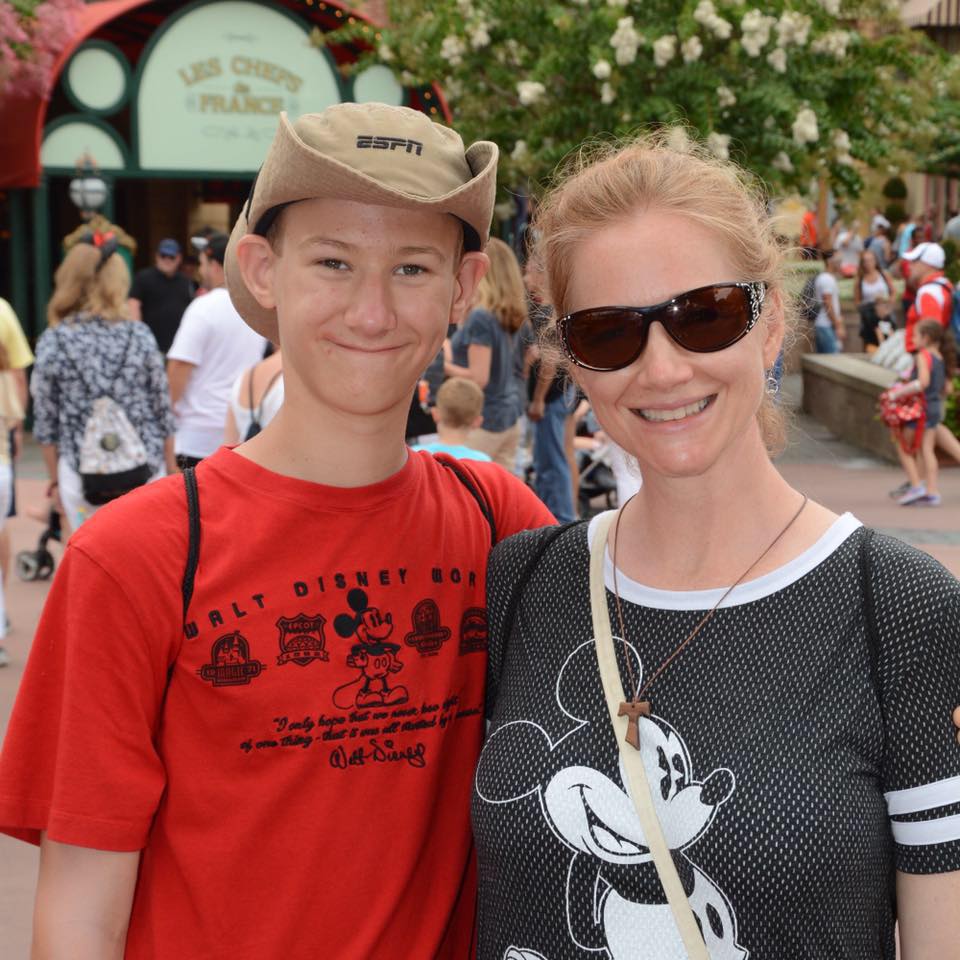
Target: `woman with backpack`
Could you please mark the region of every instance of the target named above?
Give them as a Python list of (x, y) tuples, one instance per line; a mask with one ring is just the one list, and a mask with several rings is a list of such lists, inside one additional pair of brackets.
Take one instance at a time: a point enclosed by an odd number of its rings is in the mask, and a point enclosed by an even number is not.
[(103, 504), (144, 483), (176, 468), (173, 446), (174, 426), (162, 356), (150, 328), (125, 315), (130, 276), (112, 235), (89, 234), (71, 248), (57, 270), (47, 312), (48, 327), (38, 341), (31, 383), (35, 438), (40, 442), (49, 478), (48, 495), (58, 504), (68, 527), (73, 530)]
[[(891, 330), (892, 302), (894, 294), (894, 286), (892, 278), (888, 272), (880, 266), (878, 259), (873, 250), (867, 249), (861, 253), (854, 284), (854, 302), (860, 315), (860, 336), (863, 342), (865, 352), (869, 354), (875, 351)], [(880, 325), (886, 320), (886, 328)]]

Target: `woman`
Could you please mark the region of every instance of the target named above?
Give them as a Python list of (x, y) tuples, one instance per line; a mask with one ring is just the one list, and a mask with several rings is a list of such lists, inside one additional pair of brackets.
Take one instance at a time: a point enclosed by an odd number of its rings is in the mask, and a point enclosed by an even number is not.
[[(860, 315), (860, 335), (867, 353), (873, 353), (887, 334), (889, 328), (894, 290), (893, 280), (888, 272), (880, 267), (876, 254), (870, 249), (863, 251), (860, 257), (854, 284), (854, 301)], [(886, 327), (879, 326), (886, 320)]]
[(254, 436), (276, 415), (283, 403), (284, 391), (282, 372), (282, 356), (279, 348), (269, 356), (241, 374), (237, 379), (232, 390), (226, 418), (224, 441), (226, 445), (235, 445)]
[(470, 433), (469, 446), (487, 454), (506, 469), (513, 472), (520, 432), (519, 420), (521, 404), (515, 373), (517, 354), (516, 335), (527, 317), (526, 297), (521, 268), (511, 248), (501, 240), (492, 237), (486, 248), (491, 267), (479, 284), (474, 308), (452, 338), (449, 357), (443, 366), (447, 377), (462, 376), (478, 384), (484, 391), (483, 425)]
[[(173, 443), (174, 426), (163, 360), (151, 331), (143, 324), (125, 317), (129, 273), (112, 237), (89, 236), (71, 248), (55, 273), (55, 289), (48, 305), (48, 327), (38, 341), (31, 382), (35, 436), (41, 446), (49, 478), (48, 495), (58, 501), (67, 524), (74, 530), (103, 503), (134, 485), (176, 470)], [(121, 463), (124, 449), (130, 449), (132, 466), (126, 479), (110, 469), (112, 463)], [(103, 454), (98, 470), (90, 466), (91, 449), (98, 447)]]
[[(933, 560), (898, 541), (870, 534), (849, 514), (839, 517), (792, 489), (769, 459), (784, 434), (779, 408), (765, 386), (789, 325), (782, 257), (760, 199), (734, 167), (663, 137), (584, 156), (541, 206), (538, 224), (559, 339), (604, 431), (639, 462), (644, 487), (623, 509), (571, 527), (522, 534), (495, 548), (488, 573), (490, 731), (477, 770), (473, 807), (480, 875), (479, 959), (592, 956), (627, 957), (847, 958), (894, 958), (894, 882), (904, 957), (958, 957), (960, 911), (937, 908), (960, 899), (960, 824), (960, 752), (951, 713), (960, 701), (960, 585)], [(601, 682), (599, 662), (613, 665), (612, 697)], [(596, 621), (590, 602), (591, 547), (595, 553)], [(649, 788), (630, 789), (639, 759)], [(615, 641), (604, 636), (604, 618), (612, 621)]]

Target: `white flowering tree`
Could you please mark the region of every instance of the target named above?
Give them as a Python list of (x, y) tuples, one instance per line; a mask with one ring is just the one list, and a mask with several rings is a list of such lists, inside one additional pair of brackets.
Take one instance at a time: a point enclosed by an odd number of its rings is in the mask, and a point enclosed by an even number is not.
[[(394, 0), (389, 6), (391, 27), (382, 31), (379, 45), (359, 65), (375, 60), (389, 64), (406, 85), (439, 81), (465, 139), (495, 139), (503, 151), (501, 183), (517, 185), (546, 178), (561, 158), (588, 136), (625, 133), (648, 124), (684, 121), (696, 129), (719, 156), (733, 155), (777, 189), (808, 185), (812, 176), (827, 176), (840, 194), (856, 194), (862, 185), (859, 167), (879, 165), (931, 101), (927, 76), (937, 56), (924, 38), (901, 27), (893, 0), (766, 0), (756, 8), (743, 0), (547, 0)], [(349, 26), (326, 37), (327, 42), (363, 41)]]

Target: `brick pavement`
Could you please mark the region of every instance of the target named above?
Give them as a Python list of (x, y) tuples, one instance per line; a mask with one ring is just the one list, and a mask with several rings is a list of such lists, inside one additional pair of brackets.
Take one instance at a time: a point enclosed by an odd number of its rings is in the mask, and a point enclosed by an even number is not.
[[(942, 476), (943, 507), (935, 509), (897, 507), (886, 493), (901, 481), (899, 470), (837, 440), (818, 424), (798, 414), (791, 428), (791, 444), (777, 464), (792, 484), (836, 512), (851, 511), (865, 523), (906, 540), (934, 556), (960, 577), (960, 469), (944, 469)], [(0, 836), (0, 940), (4, 960), (18, 960), (29, 955), (30, 915), (38, 858), (34, 847)], [(13, 662), (0, 672), (0, 733), (2, 737), (47, 587), (45, 583), (22, 583), (13, 575), (6, 598), (13, 629), (5, 642)], [(42, 507), (44, 480), (38, 452), (35, 447), (27, 449), (19, 469), (18, 490), (20, 516), (9, 522), (14, 551), (34, 548), (42, 525), (26, 516), (27, 509)], [(796, 377), (787, 379), (785, 391), (788, 400), (796, 396), (799, 385)]]

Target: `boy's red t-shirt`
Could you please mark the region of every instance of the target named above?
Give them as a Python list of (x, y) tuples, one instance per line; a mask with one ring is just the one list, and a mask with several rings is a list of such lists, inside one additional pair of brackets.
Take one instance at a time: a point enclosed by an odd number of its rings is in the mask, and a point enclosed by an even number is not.
[[(470, 783), (482, 736), (486, 651), (485, 570), (491, 531), (475, 499), (455, 475), (428, 455), (411, 453), (403, 470), (380, 484), (357, 489), (326, 487), (273, 474), (230, 450), (222, 450), (197, 468), (203, 529), (196, 586), (184, 631), (180, 594), (188, 544), (184, 484), (179, 476), (156, 482), (103, 509), (73, 536), (45, 607), (0, 758), (0, 830), (37, 843), (42, 831), (58, 842), (108, 850), (143, 851), (127, 941), (127, 958), (398, 958), (463, 958), (469, 954), (474, 906), (469, 810)], [(503, 536), (553, 522), (549, 513), (527, 488), (493, 464), (470, 464)]]

